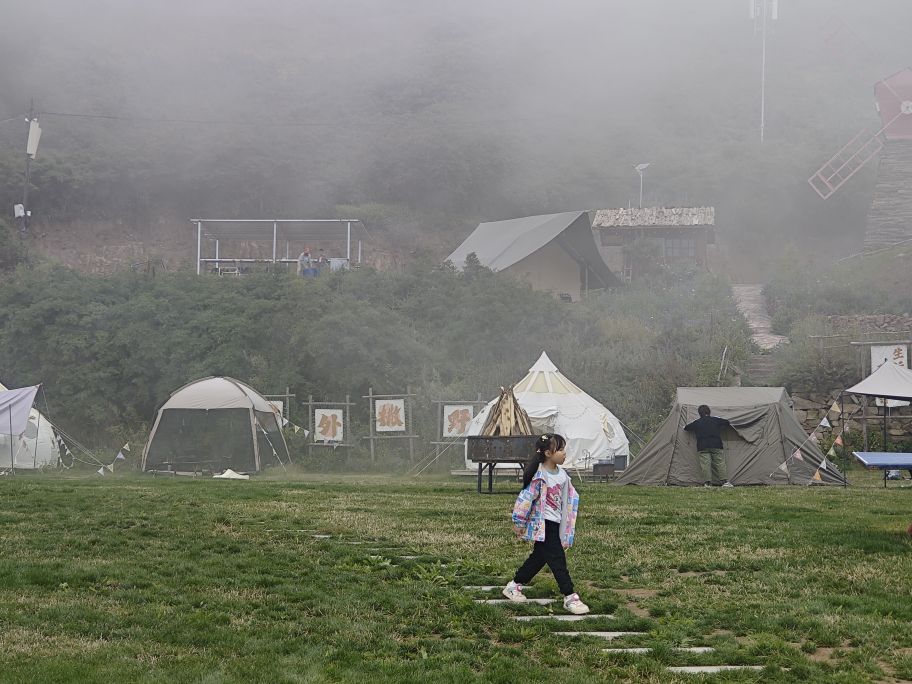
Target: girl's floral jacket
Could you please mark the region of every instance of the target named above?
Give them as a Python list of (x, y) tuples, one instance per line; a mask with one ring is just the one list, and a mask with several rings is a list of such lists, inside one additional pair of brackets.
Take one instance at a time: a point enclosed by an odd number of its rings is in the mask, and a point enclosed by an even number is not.
[[(525, 540), (540, 542), (545, 540), (545, 521), (543, 513), (545, 490), (545, 478), (540, 466), (530, 484), (520, 492), (513, 509), (512, 518), (516, 534)], [(568, 548), (573, 544), (579, 497), (568, 476), (561, 497), (562, 505), (560, 531), (560, 537), (563, 548)]]

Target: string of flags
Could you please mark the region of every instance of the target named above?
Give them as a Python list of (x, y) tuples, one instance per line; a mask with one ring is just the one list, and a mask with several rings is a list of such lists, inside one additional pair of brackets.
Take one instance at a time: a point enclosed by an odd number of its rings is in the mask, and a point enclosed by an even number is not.
[[(806, 462), (800, 448), (809, 441), (819, 445), (819, 438), (817, 431), (821, 429), (832, 429), (832, 424), (828, 417), (830, 413), (835, 413), (839, 416), (842, 412), (838, 400), (834, 400), (830, 408), (804, 442), (787, 458), (776, 468), (788, 476), (789, 472), (788, 462), (792, 460)], [(829, 470), (828, 459), (835, 459), (837, 455), (835, 447), (844, 445), (843, 435), (839, 434), (813, 474), (812, 479), (816, 481), (822, 481), (821, 471)], [(840, 432), (845, 433), (845, 421)]]
[(114, 465), (119, 461), (126, 461), (127, 458), (124, 452), (130, 453), (130, 446), (128, 441), (121, 448), (116, 455), (113, 461), (109, 464), (104, 464), (96, 471), (100, 476), (104, 476), (106, 472), (114, 473)]

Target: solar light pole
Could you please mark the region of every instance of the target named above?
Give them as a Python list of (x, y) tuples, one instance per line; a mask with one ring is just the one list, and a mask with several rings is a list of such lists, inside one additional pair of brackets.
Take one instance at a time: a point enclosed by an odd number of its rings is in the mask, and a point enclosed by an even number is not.
[(645, 171), (651, 163), (642, 163), (635, 166), (635, 170), (638, 172), (640, 179), (639, 202), (639, 207), (642, 208), (643, 206), (643, 179)]

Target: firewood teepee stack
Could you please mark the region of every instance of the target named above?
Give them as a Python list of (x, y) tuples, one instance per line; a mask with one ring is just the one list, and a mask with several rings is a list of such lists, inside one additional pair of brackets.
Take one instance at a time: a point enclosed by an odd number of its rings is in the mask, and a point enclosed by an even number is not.
[(500, 397), (492, 408), (482, 428), (481, 436), (504, 436), (531, 435), (535, 434), (529, 417), (525, 410), (519, 405), (514, 395), (512, 386), (506, 388), (500, 387)]

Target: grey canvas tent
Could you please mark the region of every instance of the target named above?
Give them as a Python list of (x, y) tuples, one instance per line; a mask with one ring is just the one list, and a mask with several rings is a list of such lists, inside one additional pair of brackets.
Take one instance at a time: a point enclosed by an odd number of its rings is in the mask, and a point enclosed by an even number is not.
[(698, 418), (698, 405), (707, 404), (714, 415), (728, 420), (732, 427), (724, 429), (722, 435), (729, 482), (736, 485), (823, 484), (845, 484), (845, 478), (832, 462), (827, 460), (814, 441), (810, 440), (794, 414), (788, 394), (783, 387), (698, 387), (694, 388), (678, 388), (676, 401), (671, 412), (650, 441), (618, 480), (618, 484), (689, 486), (703, 485), (695, 436), (683, 430), (685, 425)]
[(257, 472), (270, 465), (277, 465), (288, 461), (288, 450), (281, 430), (278, 410), (255, 390), (244, 383), (229, 377), (209, 377), (191, 383), (174, 392), (159, 410), (143, 454), (142, 467), (144, 471), (191, 472), (202, 471), (221, 472), (228, 468), (244, 473)]

